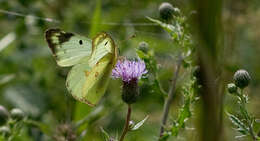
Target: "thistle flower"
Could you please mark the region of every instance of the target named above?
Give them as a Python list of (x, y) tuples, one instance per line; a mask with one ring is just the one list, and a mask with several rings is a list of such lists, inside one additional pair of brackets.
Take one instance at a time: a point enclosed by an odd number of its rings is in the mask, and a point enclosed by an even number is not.
[(134, 80), (136, 80), (137, 81), (142, 75), (147, 73), (146, 67), (144, 61), (139, 60), (137, 61), (131, 61), (126, 59), (122, 59), (118, 61), (115, 67), (112, 71), (112, 77), (117, 78), (122, 78), (123, 82), (124, 82), (128, 83)]
[(139, 95), (138, 81), (141, 77), (142, 75), (147, 73), (146, 67), (144, 61), (139, 60), (137, 61), (131, 61), (126, 59), (122, 59), (118, 61), (115, 67), (112, 71), (112, 77), (115, 78), (121, 78), (123, 82), (123, 88), (122, 97), (123, 101), (127, 103), (127, 104), (131, 104), (137, 101), (137, 99)]

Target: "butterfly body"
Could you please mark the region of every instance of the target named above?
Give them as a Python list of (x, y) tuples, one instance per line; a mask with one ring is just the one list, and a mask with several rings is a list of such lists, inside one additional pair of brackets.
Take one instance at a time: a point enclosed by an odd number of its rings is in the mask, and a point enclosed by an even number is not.
[(58, 65), (63, 67), (72, 66), (72, 68), (69, 73), (66, 80), (66, 86), (68, 90), (72, 95), (76, 99), (87, 104), (92, 106), (97, 104), (97, 103), (104, 94), (110, 79), (111, 72), (116, 62), (117, 58), (117, 49), (113, 40), (108, 34), (103, 32), (99, 34), (92, 40), (88, 39), (88, 38), (71, 33), (64, 32), (59, 29), (50, 29), (46, 31), (46, 40), (51, 50)]

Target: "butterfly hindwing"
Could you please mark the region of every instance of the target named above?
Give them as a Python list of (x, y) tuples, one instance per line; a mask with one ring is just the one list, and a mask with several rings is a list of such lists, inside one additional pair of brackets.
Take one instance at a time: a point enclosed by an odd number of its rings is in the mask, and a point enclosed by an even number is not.
[(68, 75), (66, 81), (66, 86), (69, 92), (75, 99), (88, 104), (88, 105), (94, 105), (89, 102), (84, 100), (83, 95), (84, 94), (83, 89), (84, 86), (86, 81), (85, 72), (87, 72), (91, 70), (87, 62), (83, 62), (85, 63), (76, 64), (78, 65), (73, 66)]
[(46, 32), (45, 36), (49, 46), (55, 58), (58, 65), (63, 67), (70, 66), (80, 63), (81, 60), (86, 57), (89, 57), (91, 53), (92, 47), (91, 43), (92, 44), (91, 40), (85, 37), (71, 33), (65, 32), (59, 29), (48, 29)]
[(84, 64), (79, 64), (74, 66), (70, 72), (67, 78), (67, 87), (70, 92), (73, 96), (75, 98), (80, 101), (90, 105), (92, 106), (97, 104), (97, 103), (104, 94), (110, 79), (111, 72), (116, 62), (117, 56), (117, 50), (113, 40), (112, 39), (108, 34), (104, 33), (100, 33), (93, 39), (92, 46), (92, 51), (90, 59), (88, 61), (84, 61)]

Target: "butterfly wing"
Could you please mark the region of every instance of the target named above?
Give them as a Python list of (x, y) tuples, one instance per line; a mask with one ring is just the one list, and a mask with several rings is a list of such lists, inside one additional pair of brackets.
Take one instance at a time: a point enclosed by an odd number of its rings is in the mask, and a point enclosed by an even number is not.
[(83, 64), (79, 64), (73, 67), (68, 76), (67, 81), (67, 87), (68, 89), (75, 99), (92, 106), (97, 104), (97, 103), (104, 94), (108, 84), (110, 78), (111, 72), (116, 62), (117, 56), (117, 49), (112, 39), (109, 35), (105, 33), (101, 33), (96, 36), (93, 40), (92, 45), (92, 51), (91, 56), (88, 62), (88, 63)]
[(91, 56), (88, 62), (90, 66), (94, 66), (98, 61), (106, 55), (108, 54), (112, 54), (116, 56), (117, 54), (117, 48), (115, 46), (114, 42), (110, 36), (108, 34), (104, 33), (100, 33), (93, 39), (92, 46), (92, 51)]
[(85, 37), (71, 33), (65, 32), (59, 29), (48, 29), (45, 34), (46, 39), (58, 65), (63, 67), (70, 66), (80, 63), (81, 60), (86, 57), (89, 57), (91, 53), (92, 47), (91, 49), (92, 44), (91, 40)]

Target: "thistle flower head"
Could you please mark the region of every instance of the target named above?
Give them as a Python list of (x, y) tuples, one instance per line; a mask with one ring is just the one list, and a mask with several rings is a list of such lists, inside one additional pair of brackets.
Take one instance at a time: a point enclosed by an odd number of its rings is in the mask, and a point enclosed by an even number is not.
[(125, 82), (129, 83), (131, 81), (135, 80), (137, 81), (142, 75), (147, 73), (146, 67), (144, 61), (139, 60), (135, 61), (131, 61), (126, 59), (122, 59), (118, 61), (115, 67), (112, 71), (112, 77), (115, 78), (122, 78), (123, 82)]
[(139, 60), (135, 61), (131, 61), (126, 59), (120, 59), (117, 63), (115, 67), (112, 71), (112, 77), (117, 78), (121, 78), (123, 82), (122, 99), (125, 103), (130, 104), (132, 104), (136, 102), (139, 96), (139, 92), (138, 81), (142, 75), (147, 73), (146, 67), (144, 61)]

